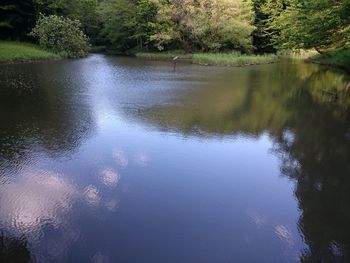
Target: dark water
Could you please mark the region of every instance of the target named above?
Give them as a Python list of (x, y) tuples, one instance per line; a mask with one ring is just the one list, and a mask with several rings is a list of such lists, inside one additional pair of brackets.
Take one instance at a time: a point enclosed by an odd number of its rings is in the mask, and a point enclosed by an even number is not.
[(155, 62), (126, 58), (93, 55), (86, 59), (0, 66), (0, 262), (11, 262), (157, 262), (350, 262), (350, 91), (346, 92), (348, 80), (345, 74), (316, 66), (293, 62), (243, 68), (219, 68), (179, 64), (176, 73), (168, 62)]

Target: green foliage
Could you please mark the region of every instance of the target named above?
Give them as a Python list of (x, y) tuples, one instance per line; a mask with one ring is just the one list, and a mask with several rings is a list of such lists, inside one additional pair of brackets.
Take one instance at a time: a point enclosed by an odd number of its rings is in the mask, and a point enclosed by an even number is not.
[(148, 52), (140, 52), (135, 55), (138, 57), (153, 59), (172, 59), (173, 57), (177, 57), (180, 59), (192, 60), (192, 63), (206, 65), (234, 66), (239, 66), (259, 64), (273, 63), (278, 61), (278, 57), (272, 54), (268, 55), (243, 55), (239, 52), (221, 53), (187, 53), (181, 50), (175, 51)]
[(100, 22), (97, 10), (99, 2), (98, 0), (34, 0), (37, 17), (38, 14), (51, 15), (56, 15), (68, 17), (72, 19), (76, 19), (80, 21), (82, 26), (82, 29), (86, 35), (88, 35), (93, 41), (97, 42), (100, 28), (99, 24)]
[(147, 47), (150, 41), (150, 37), (154, 32), (154, 25), (153, 21), (156, 13), (156, 6), (149, 0), (139, 0), (135, 1), (125, 0), (104, 0), (99, 7), (99, 13), (103, 25), (102, 34), (115, 49), (124, 50), (124, 51), (135, 47), (140, 48)]
[(254, 25), (256, 26), (256, 30), (253, 33), (253, 43), (256, 50), (261, 51), (270, 52), (274, 52), (275, 50), (272, 39), (273, 36), (276, 32), (269, 27), (269, 22), (272, 17), (272, 13), (274, 13), (276, 5), (275, 6), (276, 1), (272, 2), (268, 0), (253, 0), (253, 5), (255, 14), (255, 18)]
[(284, 58), (299, 59), (307, 59), (311, 57), (316, 55), (317, 53), (318, 52), (313, 49), (309, 50), (301, 49), (296, 49), (292, 50), (281, 50), (277, 51), (277, 55), (280, 57)]
[(328, 51), (327, 50), (326, 55), (327, 56), (318, 54), (311, 57), (312, 60), (315, 60), (324, 63), (339, 65), (345, 66), (348, 69), (350, 69), (350, 49), (337, 49), (335, 50)]
[(45, 17), (43, 16), (38, 20), (36, 25), (30, 34), (32, 36), (39, 39), (40, 45), (45, 48), (50, 49), (58, 53), (62, 56), (71, 58), (82, 57), (86, 55), (90, 47), (87, 36), (80, 30), (81, 23), (77, 20), (73, 20), (66, 18), (54, 15), (50, 15)]
[(132, 38), (135, 33), (136, 21), (135, 6), (133, 2), (125, 0), (107, 0), (102, 2), (99, 9), (99, 13), (101, 17), (104, 26), (101, 33), (113, 46), (115, 48), (123, 50), (129, 49), (133, 46), (132, 42)]
[[(48, 16), (54, 15), (80, 21), (80, 28), (91, 40), (94, 45), (102, 45), (119, 52), (147, 50), (168, 50), (181, 49), (187, 52), (221, 52), (231, 50), (236, 50), (246, 53), (262, 53), (286, 50), (308, 50), (315, 49), (326, 56), (334, 53), (324, 52), (328, 49), (341, 49), (350, 47), (350, 0), (337, 1), (333, 0), (181, 0), (3, 0), (0, 5), (0, 38), (5, 39), (26, 39), (28, 33), (42, 14)], [(86, 49), (80, 53), (74, 46), (74, 55), (68, 54), (65, 48), (55, 48), (57, 52), (66, 52), (65, 56), (82, 56)], [(74, 37), (78, 46), (85, 46), (81, 37)], [(46, 38), (43, 42), (56, 41)], [(45, 46), (52, 46), (52, 43), (45, 43)], [(62, 24), (59, 22), (55, 30)]]
[(254, 15), (250, 1), (236, 0), (238, 1), (220, 0), (174, 0), (169, 2), (157, 1), (158, 10), (157, 17), (157, 22), (164, 27), (151, 38), (156, 41), (156, 45), (159, 49), (163, 49), (164, 44), (171, 42), (177, 42), (186, 50), (218, 51), (228, 48), (232, 48), (246, 52), (250, 52), (253, 48), (251, 34), (255, 28), (253, 25)]
[(57, 54), (44, 50), (41, 48), (37, 46), (32, 44), (15, 42), (1, 41), (0, 44), (0, 61), (25, 61), (41, 59), (51, 59), (60, 58)]
[(0, 37), (3, 39), (13, 38), (11, 39), (24, 39), (28, 38), (28, 34), (41, 14), (48, 15), (56, 15), (68, 17), (72, 19), (77, 19), (81, 22), (84, 33), (97, 42), (100, 28), (100, 23), (97, 8), (100, 1), (96, 0), (2, 0), (0, 6)]
[(177, 57), (180, 59), (192, 59), (193, 54), (187, 53), (185, 51), (181, 50), (172, 50), (170, 51), (164, 51), (142, 52), (138, 52), (136, 53), (136, 57), (146, 58), (151, 59), (171, 59), (175, 57)]
[(265, 7), (266, 12), (269, 12), (270, 17), (268, 22), (270, 30), (276, 32), (272, 37), (276, 46), (285, 49), (305, 49), (316, 48), (317, 50), (331, 48), (348, 46), (350, 43), (350, 20), (348, 19), (350, 14), (350, 0), (335, 1), (333, 0), (314, 0), (310, 1), (298, 0), (283, 0), (277, 1), (267, 0)]
[(81, 27), (85, 34), (90, 37), (90, 39), (94, 40), (95, 42), (98, 41), (98, 36), (100, 28), (100, 19), (97, 11), (98, 5), (98, 0), (65, 0), (65, 15), (70, 18), (79, 20), (81, 24)]
[(101, 3), (100, 12), (104, 27), (102, 32), (115, 48), (128, 49), (137, 46), (141, 49), (145, 45), (150, 48), (155, 47), (160, 50), (166, 48), (178, 46), (188, 51), (192, 50), (213, 51), (222, 50), (228, 48), (234, 48), (242, 51), (249, 52), (253, 50), (251, 35), (255, 27), (253, 25), (254, 15), (250, 1), (246, 0), (228, 1), (230, 0), (202, 0), (198, 1), (190, 0), (175, 0), (171, 1), (159, 0), (139, 0), (135, 1), (125, 0), (106, 0)]
[(56, 14), (63, 15), (65, 7), (66, 1), (64, 0), (33, 0), (35, 7), (35, 9), (38, 15), (41, 13), (42, 14), (49, 15)]

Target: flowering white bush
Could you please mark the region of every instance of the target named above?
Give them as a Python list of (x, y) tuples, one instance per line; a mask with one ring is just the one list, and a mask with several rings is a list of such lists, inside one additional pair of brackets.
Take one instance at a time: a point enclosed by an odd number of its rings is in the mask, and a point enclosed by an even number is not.
[(90, 46), (88, 38), (80, 29), (81, 25), (78, 20), (74, 20), (60, 16), (54, 15), (48, 16), (41, 16), (38, 20), (35, 27), (31, 31), (30, 35), (38, 39), (40, 45), (57, 53), (64, 57), (74, 58), (86, 56), (89, 50)]

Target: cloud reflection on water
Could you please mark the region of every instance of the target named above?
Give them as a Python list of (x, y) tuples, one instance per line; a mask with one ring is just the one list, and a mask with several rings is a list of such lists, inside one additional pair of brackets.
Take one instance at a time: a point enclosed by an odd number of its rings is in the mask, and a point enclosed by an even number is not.
[(98, 190), (95, 186), (91, 185), (90, 185), (85, 188), (84, 193), (85, 200), (90, 204), (97, 205), (99, 203), (100, 199), (99, 192)]
[(113, 151), (113, 155), (116, 160), (118, 165), (122, 168), (124, 168), (128, 165), (128, 161), (123, 151), (119, 149), (114, 149)]
[(110, 169), (105, 169), (99, 176), (102, 183), (107, 186), (113, 187), (117, 186), (120, 176), (117, 171), (113, 171), (115, 170), (108, 168)]
[(74, 201), (79, 195), (78, 190), (69, 182), (59, 174), (54, 172), (41, 170), (30, 170), (25, 172), (15, 180), (0, 184), (0, 222), (3, 227), (10, 227), (22, 232), (37, 233), (43, 224), (50, 224), (56, 227), (62, 224), (63, 217), (70, 209)]
[(282, 241), (286, 242), (289, 246), (293, 246), (294, 244), (294, 239), (292, 234), (288, 228), (286, 226), (282, 225), (278, 225), (273, 229), (275, 229), (275, 233)]
[[(85, 187), (78, 187), (68, 180), (66, 175), (52, 171), (47, 170), (43, 170), (26, 167), (16, 176), (4, 176), (0, 178), (0, 229), (7, 235), (20, 239), (24, 236), (28, 242), (28, 247), (31, 251), (35, 251), (35, 261), (40, 262), (48, 262), (48, 259), (53, 258), (59, 261), (63, 261), (69, 249), (80, 237), (80, 228), (74, 225), (70, 218), (74, 211), (73, 206), (78, 203), (85, 203), (89, 205), (101, 207), (110, 211), (114, 211), (119, 207), (119, 202), (116, 198), (105, 197), (97, 187), (91, 184)], [(99, 174), (102, 184), (109, 186), (117, 186), (119, 178), (119, 174), (111, 169), (105, 169)]]
[(149, 161), (149, 158), (145, 153), (141, 152), (140, 152), (135, 155), (134, 159), (137, 165), (141, 166), (142, 167), (148, 166), (147, 165)]
[[(62, 260), (71, 244), (77, 240), (80, 234), (78, 230), (72, 226), (67, 218), (73, 205), (81, 196), (78, 189), (61, 174), (52, 171), (32, 169), (28, 168), (22, 171), (21, 175), (10, 179), (2, 178), (6, 181), (0, 184), (0, 226), (3, 231), (19, 238), (25, 236), (31, 249), (35, 249), (40, 246), (41, 253), (36, 254), (35, 260), (39, 262), (45, 262), (49, 258), (54, 258), (58, 260)], [(54, 238), (50, 233), (55, 232)]]

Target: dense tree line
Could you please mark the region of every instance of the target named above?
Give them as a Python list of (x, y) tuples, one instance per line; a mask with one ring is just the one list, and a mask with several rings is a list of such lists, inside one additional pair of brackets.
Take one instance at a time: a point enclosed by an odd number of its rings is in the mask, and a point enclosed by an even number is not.
[(1, 38), (8, 39), (25, 39), (26, 35), (35, 24), (36, 19), (34, 6), (32, 0), (2, 0), (0, 4), (0, 34)]
[(162, 49), (171, 47), (176, 48), (180, 48), (190, 51), (194, 50), (213, 51), (230, 48), (245, 51), (251, 51), (253, 48), (251, 35), (255, 28), (253, 24), (254, 19), (254, 15), (250, 1), (238, 0), (234, 1), (230, 0), (175, 0), (171, 1), (157, 0), (138, 0), (134, 1), (124, 0), (104, 0), (100, 8), (101, 20), (104, 26), (103, 32), (105, 37), (113, 44), (121, 48), (144, 47)]
[(265, 4), (261, 6), (261, 10), (268, 17), (263, 23), (271, 35), (271, 41), (275, 47), (291, 49), (299, 48), (306, 49), (314, 48), (320, 51), (329, 48), (345, 48), (349, 46), (350, 34), (350, 0), (267, 0)]
[(94, 38), (98, 36), (100, 28), (99, 27), (100, 23), (97, 12), (99, 1), (93, 0), (2, 0), (0, 4), (0, 36), (2, 39), (23, 40), (28, 39), (28, 34), (42, 15), (46, 16), (51, 15), (55, 15), (67, 17), (74, 20), (79, 20), (85, 33), (94, 41)]
[(57, 15), (79, 20), (83, 31), (90, 39), (93, 44), (103, 44), (115, 49), (125, 51), (131, 49), (152, 49), (156, 50), (171, 49), (183, 49), (187, 51), (209, 51), (238, 50), (242, 52), (272, 52), (278, 49), (307, 49), (314, 48), (320, 52), (325, 49), (332, 48), (347, 48), (350, 44), (350, 0), (210, 0), (3, 0), (0, 5), (0, 31), (2, 39), (28, 39), (28, 34), (41, 15)]

